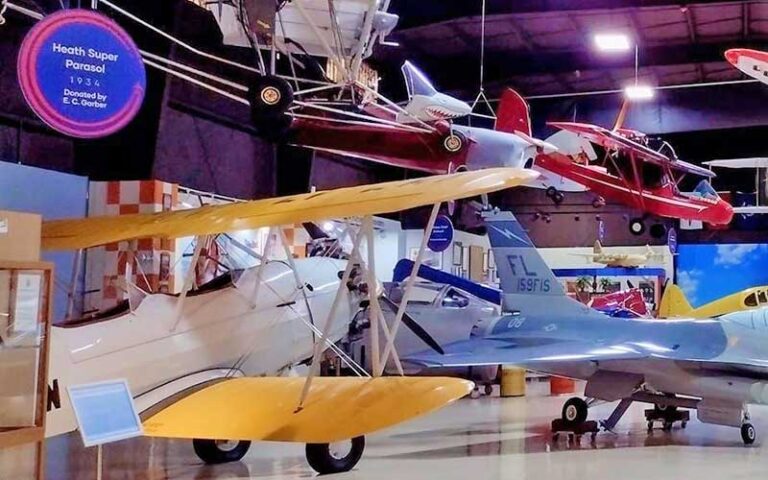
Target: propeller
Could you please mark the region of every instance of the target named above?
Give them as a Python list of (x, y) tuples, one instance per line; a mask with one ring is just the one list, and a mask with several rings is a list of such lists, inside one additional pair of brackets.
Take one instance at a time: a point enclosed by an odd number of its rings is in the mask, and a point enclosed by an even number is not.
[[(402, 318), (402, 323), (407, 327), (428, 346), (441, 355), (445, 354), (444, 350), (436, 340), (405, 311)], [(397, 304), (387, 297), (382, 295), (381, 298), (382, 302), (388, 306), (393, 312), (397, 312), (398, 308), (399, 308)]]
[[(302, 225), (305, 229), (313, 241), (313, 245), (311, 249), (310, 256), (333, 256), (339, 258), (346, 258), (349, 256), (343, 250), (338, 239), (332, 237), (315, 223), (311, 222), (304, 222)], [(401, 322), (428, 346), (441, 355), (446, 354), (439, 343), (405, 311)], [(361, 281), (357, 272), (352, 273), (348, 287), (368, 295), (377, 293), (378, 288), (369, 289), (367, 283)], [(378, 295), (382, 302), (393, 312), (397, 312), (399, 306), (382, 292)]]

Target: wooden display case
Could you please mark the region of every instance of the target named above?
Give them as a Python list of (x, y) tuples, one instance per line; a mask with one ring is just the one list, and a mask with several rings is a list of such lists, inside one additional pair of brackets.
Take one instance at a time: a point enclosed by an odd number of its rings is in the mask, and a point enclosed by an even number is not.
[(47, 405), (47, 383), (53, 268), (49, 262), (17, 262), (0, 260), (0, 478), (42, 479), (44, 475), (44, 459), (45, 421)]

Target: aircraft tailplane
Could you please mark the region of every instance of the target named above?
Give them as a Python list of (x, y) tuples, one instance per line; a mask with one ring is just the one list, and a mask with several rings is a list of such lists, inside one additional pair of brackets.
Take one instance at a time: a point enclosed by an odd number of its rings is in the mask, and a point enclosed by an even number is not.
[(669, 318), (689, 315), (694, 309), (693, 308), (687, 299), (683, 291), (676, 285), (668, 282), (659, 305), (658, 318)]
[(511, 133), (521, 132), (531, 138), (532, 134), (529, 107), (527, 103), (514, 89), (506, 88), (502, 95), (497, 112), (497, 117), (495, 125), (495, 130)]
[(523, 314), (532, 313), (551, 313), (581, 315), (592, 311), (588, 307), (568, 296), (560, 282), (545, 262), (523, 228), (511, 212), (484, 212), (489, 238), (501, 282), (502, 296), (502, 308), (506, 311), (518, 311)]

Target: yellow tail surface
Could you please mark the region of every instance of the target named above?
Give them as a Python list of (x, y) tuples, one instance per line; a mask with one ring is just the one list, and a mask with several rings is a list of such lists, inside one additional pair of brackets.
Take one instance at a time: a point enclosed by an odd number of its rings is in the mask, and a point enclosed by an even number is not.
[(669, 283), (665, 289), (660, 304), (658, 314), (658, 318), (667, 318), (685, 316), (689, 315), (694, 309), (690, 304), (682, 290), (675, 284)]

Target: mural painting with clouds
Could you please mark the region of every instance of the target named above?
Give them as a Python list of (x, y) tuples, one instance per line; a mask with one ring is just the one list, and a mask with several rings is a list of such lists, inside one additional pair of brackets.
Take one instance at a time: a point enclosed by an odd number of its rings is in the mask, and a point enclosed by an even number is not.
[(680, 246), (677, 261), (677, 283), (684, 292), (693, 307), (697, 307), (726, 295), (751, 287), (768, 284), (768, 244), (689, 244)]

